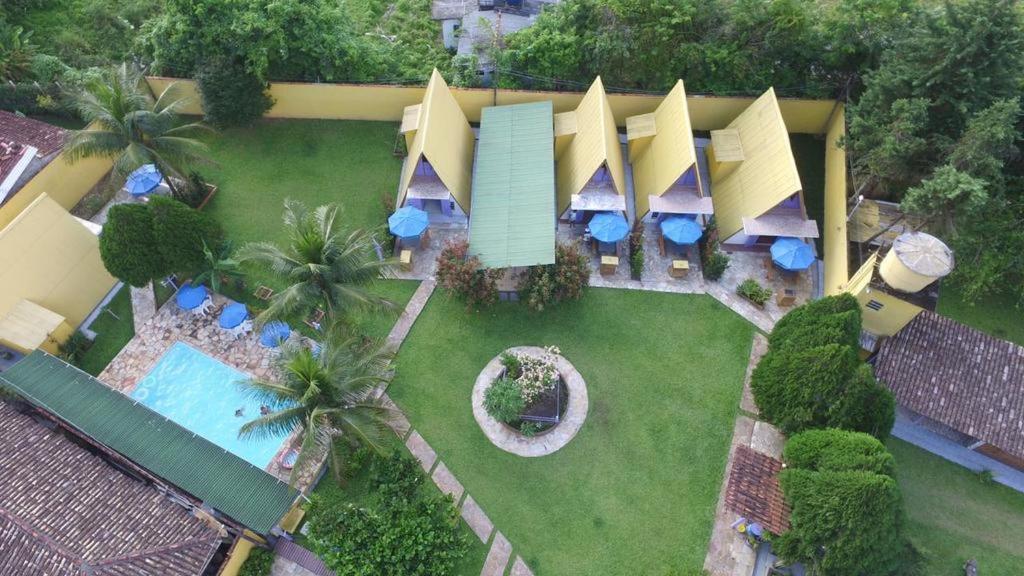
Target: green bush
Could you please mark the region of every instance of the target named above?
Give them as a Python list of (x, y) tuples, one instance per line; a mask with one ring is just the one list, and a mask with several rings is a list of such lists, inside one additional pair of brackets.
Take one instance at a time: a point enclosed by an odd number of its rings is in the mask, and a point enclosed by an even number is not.
[(249, 72), (242, 63), (226, 58), (216, 58), (202, 65), (197, 71), (196, 78), (201, 96), (206, 121), (217, 127), (227, 127), (248, 125), (262, 117), (273, 105), (273, 99), (267, 92), (268, 84), (257, 76)]
[(790, 349), (779, 351), (770, 350), (760, 362), (752, 374), (751, 387), (756, 402), (763, 416), (788, 435), (812, 428), (839, 428), (870, 433), (883, 439), (891, 432), (894, 410), (891, 393), (871, 377), (870, 368), (861, 362), (855, 350), (846, 345), (830, 344), (804, 350)]
[(901, 493), (893, 476), (893, 458), (879, 441), (864, 434), (838, 430), (815, 430), (796, 435), (787, 442), (784, 453), (787, 468), (780, 473), (780, 483), (786, 499), (791, 507), (790, 530), (773, 541), (773, 549), (788, 562), (802, 561), (813, 571), (825, 575), (911, 576), (919, 572), (920, 556), (903, 534), (904, 518)]
[(262, 548), (253, 548), (245, 561), (239, 571), (238, 576), (269, 576), (275, 559), (275, 555), (272, 551)]
[(865, 433), (830, 428), (824, 429), (808, 430), (795, 435), (787, 441), (783, 455), (784, 461), (791, 467), (815, 470), (846, 471), (864, 471), (894, 477), (895, 462), (893, 456), (877, 438)]
[(213, 218), (194, 209), (177, 200), (163, 196), (153, 196), (147, 205), (153, 216), (153, 233), (159, 248), (168, 273), (192, 273), (203, 267), (205, 263), (204, 242), (214, 252), (218, 252), (223, 240), (223, 234), (219, 225)]
[(741, 283), (737, 288), (737, 293), (757, 305), (762, 306), (770, 299), (772, 293), (771, 289), (761, 286), (755, 279), (749, 278)]
[(506, 377), (514, 380), (520, 376), (522, 372), (522, 360), (515, 354), (508, 352), (503, 352), (500, 357), (501, 364), (506, 370)]
[(339, 576), (429, 576), (452, 573), (455, 565), (467, 553), (468, 545), (458, 528), (458, 513), (450, 497), (425, 496), (422, 487), (425, 477), (415, 461), (396, 453), (387, 458), (369, 454), (372, 492), (367, 506), (359, 507), (346, 500), (342, 490), (314, 494), (308, 513), (309, 543), (312, 550)]
[(712, 281), (716, 281), (720, 279), (729, 265), (730, 260), (728, 256), (719, 250), (717, 241), (710, 241), (703, 244), (701, 251), (702, 267), (702, 273), (705, 279)]
[(555, 265), (531, 266), (524, 277), (520, 289), (520, 295), (530, 308), (539, 311), (550, 305), (567, 300), (576, 300), (580, 299), (589, 283), (590, 268), (587, 256), (582, 251), (577, 243), (559, 243), (556, 247)]
[(153, 279), (166, 275), (170, 270), (163, 256), (163, 251), (154, 234), (154, 215), (147, 205), (139, 204), (120, 204), (111, 208), (99, 240), (100, 254), (106, 268), (113, 276), (133, 286), (143, 287)]
[(482, 269), (479, 259), (468, 254), (469, 246), (468, 241), (462, 241), (446, 243), (438, 258), (436, 276), (438, 284), (449, 294), (462, 298), (470, 309), (493, 304), (498, 299), (497, 280), (503, 271)]
[(93, 343), (88, 339), (84, 333), (76, 330), (64, 343), (59, 345), (59, 356), (68, 363), (78, 366), (85, 353)]
[(525, 407), (525, 403), (519, 384), (508, 378), (502, 378), (497, 380), (485, 391), (484, 406), (488, 414), (500, 422), (509, 423), (517, 420)]
[(773, 350), (780, 350), (784, 348), (808, 348), (833, 343), (847, 345), (855, 349), (859, 347), (859, 341), (862, 325), (862, 317), (860, 305), (852, 295), (845, 294), (838, 296), (831, 296), (812, 301), (793, 309), (777, 322), (769, 338), (769, 344)]

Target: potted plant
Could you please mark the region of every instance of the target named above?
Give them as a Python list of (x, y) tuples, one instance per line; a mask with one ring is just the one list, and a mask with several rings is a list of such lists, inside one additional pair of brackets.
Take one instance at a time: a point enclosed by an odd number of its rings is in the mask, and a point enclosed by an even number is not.
[(524, 436), (530, 437), (548, 432), (558, 424), (567, 405), (567, 389), (555, 366), (554, 357), (560, 352), (554, 347), (547, 347), (545, 355), (539, 356), (506, 352), (501, 356), (502, 370), (485, 392), (484, 399), (484, 408), (491, 417)]

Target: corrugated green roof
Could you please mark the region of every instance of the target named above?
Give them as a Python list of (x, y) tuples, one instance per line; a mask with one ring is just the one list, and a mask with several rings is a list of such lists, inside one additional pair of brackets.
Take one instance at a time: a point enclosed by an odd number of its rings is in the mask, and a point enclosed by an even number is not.
[(554, 181), (553, 114), (551, 101), (526, 104), (483, 108), (473, 180), (472, 210), (469, 230), (470, 252), (478, 257), (486, 268), (498, 268), (551, 264), (555, 261), (555, 229), (556, 223)]
[(0, 375), (0, 382), (33, 404), (53, 414), (96, 441), (203, 501), (208, 505), (260, 534), (267, 534), (291, 508), (298, 495), (296, 491), (270, 474), (184, 428), (79, 370), (44, 352), (37, 350)]

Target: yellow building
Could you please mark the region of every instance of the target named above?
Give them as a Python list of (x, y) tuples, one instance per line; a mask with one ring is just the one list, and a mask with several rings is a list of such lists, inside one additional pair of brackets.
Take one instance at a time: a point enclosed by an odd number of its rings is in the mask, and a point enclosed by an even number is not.
[(581, 222), (586, 212), (603, 211), (616, 211), (626, 214), (626, 182), (621, 145), (613, 114), (599, 76), (593, 83), (575, 110), (556, 114), (554, 118), (556, 177), (557, 214), (564, 218), (568, 210), (572, 210)]
[(683, 81), (679, 80), (653, 113), (631, 116), (626, 119), (629, 158), (632, 168), (637, 219), (642, 219), (648, 214), (696, 214), (709, 215), (713, 213), (712, 199), (706, 196), (701, 178)]
[(807, 217), (800, 180), (785, 124), (773, 89), (769, 89), (723, 129), (711, 131), (711, 144), (707, 149), (715, 218), (723, 248), (738, 247), (767, 249), (777, 236), (790, 236), (807, 239), (819, 237), (818, 224)]
[(431, 213), (465, 218), (470, 212), (472, 170), (475, 141), (474, 133), (462, 110), (439, 72), (435, 69), (432, 74), (422, 103), (405, 107), (400, 130), (405, 137), (408, 153), (402, 172), (397, 205), (411, 204)]
[(91, 312), (117, 282), (105, 269), (99, 254), (98, 238), (92, 230), (44, 193), (38, 197), (8, 225), (0, 233), (0, 344), (24, 352), (40, 348), (52, 352)]

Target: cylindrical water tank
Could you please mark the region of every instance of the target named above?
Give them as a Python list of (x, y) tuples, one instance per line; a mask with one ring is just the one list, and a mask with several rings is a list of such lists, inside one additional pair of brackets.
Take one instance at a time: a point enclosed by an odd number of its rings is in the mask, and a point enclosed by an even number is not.
[(953, 253), (940, 239), (923, 232), (909, 232), (898, 236), (892, 247), (880, 264), (879, 272), (884, 281), (891, 287), (902, 292), (915, 293), (921, 290), (936, 280), (947, 275), (952, 271), (954, 263)]

